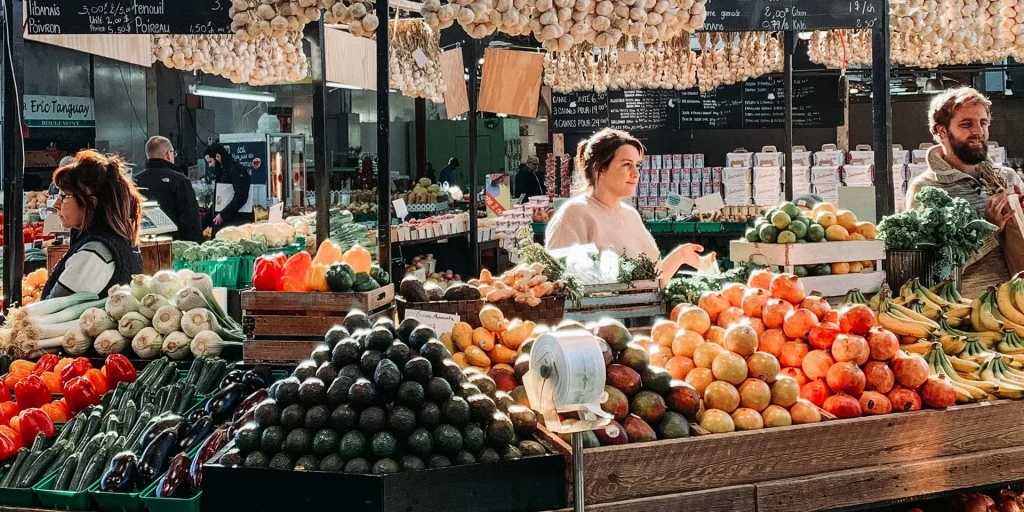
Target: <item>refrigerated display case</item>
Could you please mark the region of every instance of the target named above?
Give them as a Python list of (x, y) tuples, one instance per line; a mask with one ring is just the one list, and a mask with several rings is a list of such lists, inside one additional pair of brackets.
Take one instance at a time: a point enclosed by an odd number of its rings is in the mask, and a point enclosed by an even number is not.
[(305, 157), (306, 136), (302, 134), (284, 133), (240, 133), (220, 135), (220, 142), (226, 146), (236, 161), (248, 169), (251, 174), (251, 194), (253, 207), (259, 205), (267, 208), (278, 202), (297, 207), (309, 206), (306, 192), (307, 184)]

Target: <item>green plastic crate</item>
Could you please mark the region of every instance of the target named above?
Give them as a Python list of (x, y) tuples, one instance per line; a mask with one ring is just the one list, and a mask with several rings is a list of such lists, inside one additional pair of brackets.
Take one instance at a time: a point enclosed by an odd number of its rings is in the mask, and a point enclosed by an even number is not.
[(53, 487), (57, 474), (55, 471), (32, 488), (43, 507), (50, 509), (63, 510), (89, 510), (93, 508), (93, 504), (92, 499), (88, 491), (75, 492), (54, 490)]
[(0, 504), (9, 506), (24, 507), (30, 507), (38, 504), (38, 497), (32, 488), (22, 488), (0, 487)]
[(723, 230), (724, 232), (735, 233), (744, 233), (746, 230), (747, 224), (742, 222), (727, 222), (722, 224)]
[(104, 512), (143, 512), (145, 509), (145, 505), (141, 498), (142, 492), (126, 493), (118, 493), (106, 492), (99, 490), (100, 480), (96, 480), (89, 488), (88, 492), (96, 504), (99, 511)]
[(671, 232), (672, 228), (672, 223), (659, 221), (653, 221), (647, 223), (648, 228), (651, 233), (667, 233)]
[(536, 223), (536, 222), (531, 224), (533, 234), (546, 234), (546, 223)]
[(215, 286), (233, 288), (237, 286), (239, 273), (240, 261), (240, 257), (226, 257), (217, 261), (218, 265), (217, 270), (217, 277), (213, 279)]
[(156, 489), (161, 480), (157, 480), (142, 492), (142, 500), (149, 512), (198, 512), (200, 509), (200, 504), (202, 492), (191, 498), (184, 499), (176, 498), (162, 498), (156, 496)]
[(187, 260), (182, 259), (178, 260), (172, 260), (172, 269), (176, 271), (184, 269), (190, 269), (191, 267), (190, 263)]
[(215, 278), (217, 271), (217, 261), (196, 261), (191, 264), (191, 270), (196, 273), (202, 273), (210, 275), (211, 279)]
[(703, 222), (697, 224), (697, 233), (718, 233), (722, 232), (723, 223), (713, 222)]
[(239, 258), (238, 277), (237, 283), (238, 288), (249, 288), (252, 284), (252, 279), (254, 272), (254, 266), (257, 258), (254, 256), (242, 256)]
[(672, 232), (675, 233), (688, 234), (695, 233), (696, 229), (697, 223), (693, 222), (673, 222), (672, 225)]

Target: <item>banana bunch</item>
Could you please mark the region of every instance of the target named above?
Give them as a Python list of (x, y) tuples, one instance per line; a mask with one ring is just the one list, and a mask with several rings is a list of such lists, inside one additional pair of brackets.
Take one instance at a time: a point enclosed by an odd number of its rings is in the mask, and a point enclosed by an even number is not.
[(942, 335), (948, 335), (965, 338), (968, 343), (973, 341), (978, 343), (987, 350), (995, 346), (1003, 337), (1003, 333), (999, 331), (969, 332), (958, 329), (950, 325), (948, 321), (943, 315), (938, 319), (939, 331)]
[(858, 288), (855, 288), (850, 290), (839, 304), (838, 309), (842, 309), (850, 305), (863, 304), (869, 304), (869, 301)]
[(928, 289), (932, 292), (947, 301), (953, 303), (958, 303), (964, 305), (970, 305), (972, 300), (963, 298), (957, 289), (953, 280), (947, 279), (935, 287)]
[(924, 357), (929, 366), (929, 370), (932, 375), (945, 375), (953, 385), (957, 395), (957, 403), (968, 403), (983, 400), (999, 393), (1000, 381), (983, 379), (976, 374), (968, 374), (971, 378), (966, 377), (956, 370), (938, 342), (934, 342)]
[(999, 311), (995, 296), (995, 289), (991, 288), (972, 301), (970, 318), (972, 327), (976, 332), (995, 331), (1002, 331), (1005, 325), (1010, 328), (1012, 326), (1006, 324), (1004, 318)]
[(975, 362), (979, 364), (998, 355), (987, 348), (978, 340), (968, 340), (966, 346), (959, 354), (959, 358)]
[(882, 298), (879, 304), (878, 321), (881, 326), (899, 336), (903, 336), (919, 338), (927, 338), (932, 332), (939, 330), (939, 323), (909, 308), (899, 304), (888, 298)]
[[(950, 300), (923, 286), (918, 278), (914, 278), (901, 288), (901, 295), (907, 302), (916, 301), (922, 304), (922, 314), (933, 320), (937, 320), (940, 313), (944, 313), (949, 325), (953, 327), (960, 327), (963, 321), (971, 315), (971, 307), (962, 303), (958, 299)], [(956, 290), (950, 283), (948, 290)]]
[(883, 283), (878, 291), (867, 303), (870, 309), (877, 313), (879, 312), (881, 302), (892, 297), (892, 291), (886, 283)]
[(996, 394), (999, 398), (1013, 399), (1024, 398), (1024, 372), (1012, 368), (1000, 357), (993, 357), (985, 362), (981, 367), (980, 374), (981, 379), (988, 381), (996, 381), (1000, 384)]
[(1024, 355), (1024, 339), (1015, 331), (1011, 329), (1006, 329), (1003, 338), (995, 347), (999, 353), (1007, 355)]
[(1017, 276), (996, 288), (991, 294), (990, 301), (994, 301), (995, 305), (993, 315), (1004, 322), (1004, 327), (1013, 329), (1019, 335), (1024, 336), (1024, 331), (1020, 330), (1024, 327), (1024, 280)]

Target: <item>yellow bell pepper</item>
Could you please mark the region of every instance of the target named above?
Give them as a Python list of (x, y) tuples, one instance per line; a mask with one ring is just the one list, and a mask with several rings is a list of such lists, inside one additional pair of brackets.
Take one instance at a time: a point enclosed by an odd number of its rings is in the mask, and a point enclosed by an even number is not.
[(305, 286), (309, 291), (326, 292), (331, 291), (327, 284), (326, 277), (328, 266), (321, 264), (314, 263), (310, 268), (306, 275)]

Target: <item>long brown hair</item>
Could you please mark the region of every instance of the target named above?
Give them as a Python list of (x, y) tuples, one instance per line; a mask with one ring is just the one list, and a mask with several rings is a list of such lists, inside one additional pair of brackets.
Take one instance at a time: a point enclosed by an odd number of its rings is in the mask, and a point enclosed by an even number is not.
[(52, 179), (62, 193), (74, 197), (83, 211), (83, 219), (84, 231), (107, 231), (127, 240), (134, 245), (138, 244), (140, 236), (143, 198), (129, 175), (125, 161), (117, 155), (104, 155), (94, 150), (82, 150), (76, 154), (73, 162), (57, 169)]
[(599, 176), (607, 170), (613, 161), (617, 150), (624, 145), (633, 145), (642, 156), (645, 152), (645, 148), (640, 141), (628, 133), (620, 130), (605, 128), (596, 133), (588, 139), (582, 140), (577, 147), (577, 164), (590, 187), (594, 187)]

